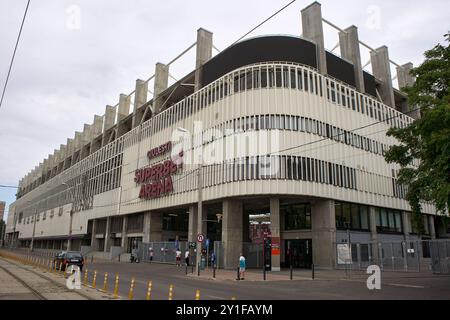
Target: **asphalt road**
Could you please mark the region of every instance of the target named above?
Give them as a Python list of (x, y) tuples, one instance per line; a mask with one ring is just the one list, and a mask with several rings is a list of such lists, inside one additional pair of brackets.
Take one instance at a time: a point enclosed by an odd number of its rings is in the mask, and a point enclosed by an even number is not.
[[(113, 292), (114, 286), (115, 274), (119, 273), (119, 294), (123, 299), (128, 299), (131, 278), (135, 277), (135, 284), (133, 292), (133, 299), (145, 299), (147, 294), (148, 282), (152, 281), (151, 300), (167, 300), (169, 296), (169, 286), (173, 285), (173, 300), (191, 300), (195, 299), (196, 290), (200, 290), (200, 300), (229, 300), (233, 297), (239, 300), (287, 300), (310, 299), (386, 299), (391, 300), (402, 299), (450, 299), (450, 275), (434, 275), (429, 272), (415, 273), (406, 273), (402, 272), (394, 273), (383, 272), (381, 279), (381, 290), (367, 290), (366, 282), (368, 275), (362, 272), (347, 275), (344, 271), (328, 270), (317, 270), (315, 280), (310, 280), (311, 271), (307, 270), (297, 270), (293, 272), (303, 278), (299, 280), (263, 281), (209, 280), (185, 275), (185, 268), (173, 265), (154, 263), (138, 263), (102, 261), (98, 260), (84, 266), (88, 271), (88, 284), (92, 284), (94, 270), (97, 270), (96, 288), (103, 289), (104, 273), (108, 271), (108, 292)], [(81, 280), (84, 281), (84, 269)], [(272, 276), (269, 272), (268, 279)], [(218, 270), (218, 274), (222, 271)]]
[[(173, 299), (194, 299), (196, 291), (200, 289), (201, 299), (214, 300), (230, 300), (233, 296), (238, 300), (252, 299), (265, 300), (280, 299), (284, 300), (295, 299), (450, 299), (450, 275), (414, 274), (390, 274), (382, 278), (382, 285), (381, 290), (368, 290), (366, 284), (367, 276), (363, 274), (355, 275), (351, 278), (346, 278), (343, 272), (338, 273), (331, 271), (318, 271), (315, 280), (253, 281), (216, 280), (199, 279), (191, 276), (186, 276), (184, 267), (179, 268), (173, 265), (141, 263), (95, 262), (87, 266), (88, 270), (97, 270), (97, 287), (103, 287), (103, 276), (105, 272), (109, 273), (108, 289), (113, 290), (115, 273), (119, 272), (119, 294), (124, 297), (128, 297), (131, 278), (135, 277), (134, 299), (146, 299), (148, 280), (152, 281), (151, 299), (168, 299), (169, 293), (169, 285), (173, 284)], [(92, 272), (89, 277), (92, 282)]]

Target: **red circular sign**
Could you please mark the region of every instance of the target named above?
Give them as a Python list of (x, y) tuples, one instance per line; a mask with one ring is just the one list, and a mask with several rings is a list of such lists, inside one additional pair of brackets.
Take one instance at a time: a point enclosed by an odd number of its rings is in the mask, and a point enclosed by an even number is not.
[(203, 242), (204, 240), (204, 235), (202, 234), (198, 234), (197, 237), (197, 241), (199, 242)]

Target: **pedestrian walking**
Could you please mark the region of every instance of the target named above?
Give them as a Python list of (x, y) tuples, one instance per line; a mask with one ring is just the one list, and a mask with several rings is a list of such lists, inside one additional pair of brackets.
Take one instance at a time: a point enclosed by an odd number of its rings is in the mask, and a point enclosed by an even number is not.
[(189, 266), (189, 258), (190, 252), (189, 254), (189, 249), (186, 249), (185, 254), (185, 262), (186, 266)]
[(239, 276), (240, 280), (244, 280), (245, 278), (246, 260), (242, 253), (240, 253), (239, 264)]
[(153, 248), (151, 247), (149, 247), (149, 259), (151, 263), (153, 259)]
[(182, 254), (179, 248), (177, 248), (176, 251), (176, 264), (179, 268), (181, 265), (181, 254)]

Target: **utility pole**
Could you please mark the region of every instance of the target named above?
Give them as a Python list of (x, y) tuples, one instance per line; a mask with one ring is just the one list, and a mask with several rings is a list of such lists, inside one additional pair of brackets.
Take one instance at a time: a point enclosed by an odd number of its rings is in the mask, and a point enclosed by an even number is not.
[[(202, 149), (201, 150), (199, 156), (199, 160), (197, 176), (198, 190), (198, 205), (197, 216), (198, 222), (197, 227), (198, 233), (203, 233), (203, 223), (202, 204), (202, 200), (203, 176), (202, 174), (203, 164)], [(202, 252), (202, 242), (199, 242), (197, 247), (196, 256), (196, 273), (198, 274), (200, 267)], [(200, 144), (200, 148), (202, 148), (203, 144), (202, 134), (201, 133)]]
[[(203, 177), (203, 155), (202, 157), (203, 149), (203, 132), (201, 131), (199, 136), (200, 142), (198, 145), (200, 149), (199, 151), (198, 164), (197, 174), (198, 198), (197, 221), (197, 233), (199, 234), (203, 232), (203, 222), (204, 222), (202, 210), (202, 199)], [(200, 241), (197, 246), (196, 253), (196, 273), (199, 274), (200, 265), (202, 252), (202, 244)], [(187, 129), (180, 127), (176, 129), (184, 133), (190, 133)]]

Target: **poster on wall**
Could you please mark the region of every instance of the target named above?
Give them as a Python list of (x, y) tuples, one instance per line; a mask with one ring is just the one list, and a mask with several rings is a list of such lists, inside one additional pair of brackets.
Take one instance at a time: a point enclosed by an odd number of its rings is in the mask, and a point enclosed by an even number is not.
[(337, 244), (337, 260), (338, 264), (350, 264), (352, 263), (351, 254), (351, 249), (348, 244)]

